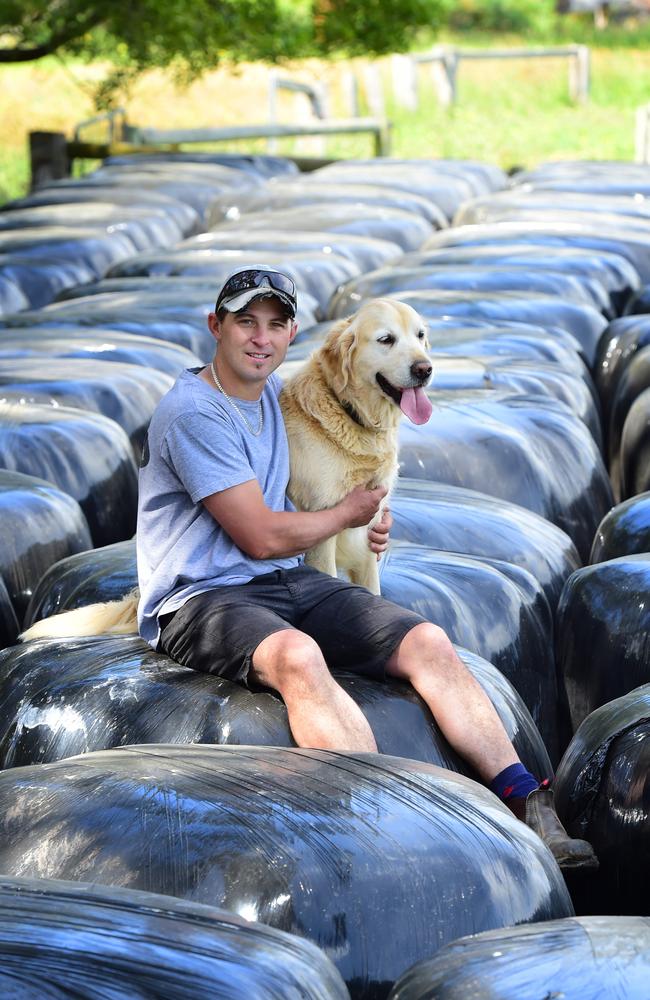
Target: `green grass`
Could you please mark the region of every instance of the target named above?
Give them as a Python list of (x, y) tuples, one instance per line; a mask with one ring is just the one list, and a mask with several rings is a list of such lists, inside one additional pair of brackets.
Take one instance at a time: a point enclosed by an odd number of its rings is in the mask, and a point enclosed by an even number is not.
[[(470, 157), (498, 163), (505, 168), (559, 158), (632, 159), (634, 154), (634, 109), (650, 100), (650, 49), (614, 45), (615, 38), (650, 40), (649, 26), (623, 36), (620, 28), (596, 35), (600, 47), (592, 49), (592, 88), (589, 104), (574, 106), (568, 98), (567, 66), (564, 60), (462, 62), (458, 75), (459, 99), (453, 108), (443, 109), (437, 100), (427, 67), (420, 70), (420, 105), (416, 112), (404, 110), (394, 100), (389, 59), (380, 62), (388, 117), (393, 121), (393, 154), (406, 157)], [(23, 194), (28, 183), (27, 136), (29, 129), (54, 129), (71, 134), (74, 124), (93, 113), (90, 90), (103, 73), (100, 65), (73, 64), (64, 68), (54, 59), (32, 66), (0, 66), (0, 87), (4, 97), (0, 109), (0, 201)], [(266, 116), (266, 69), (255, 64), (230, 75), (223, 68), (182, 92), (161, 72), (149, 74), (137, 86), (128, 105), (129, 118), (136, 123), (162, 126), (213, 125), (263, 121)], [(347, 115), (341, 85), (342, 63), (312, 61), (287, 67), (290, 74), (321, 79), (329, 85), (334, 115)], [(326, 154), (338, 157), (371, 156), (372, 144), (368, 137), (348, 136), (328, 139)], [(319, 155), (313, 141), (287, 140), (279, 144), (279, 151), (291, 155)], [(464, 47), (485, 45), (486, 36), (475, 32), (440, 39)], [(489, 36), (492, 45), (523, 44), (521, 37)], [(262, 153), (266, 147), (262, 141), (245, 147)], [(294, 105), (287, 103), (285, 118), (294, 115)], [(537, 45), (539, 37), (528, 37), (525, 41)], [(583, 26), (579, 42), (590, 32)], [(565, 42), (569, 37), (542, 40)]]

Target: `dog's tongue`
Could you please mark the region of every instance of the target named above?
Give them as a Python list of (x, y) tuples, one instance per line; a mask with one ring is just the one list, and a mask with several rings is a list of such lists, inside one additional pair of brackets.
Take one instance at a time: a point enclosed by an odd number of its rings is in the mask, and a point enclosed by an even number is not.
[(432, 405), (424, 389), (420, 387), (416, 388), (408, 388), (403, 390), (400, 403), (400, 409), (413, 423), (418, 425), (426, 423), (430, 417), (432, 412)]

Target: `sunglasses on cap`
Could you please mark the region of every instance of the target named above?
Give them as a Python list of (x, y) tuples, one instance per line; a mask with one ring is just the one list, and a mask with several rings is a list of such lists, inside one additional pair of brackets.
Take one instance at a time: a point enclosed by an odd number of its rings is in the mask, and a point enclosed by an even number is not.
[(297, 306), (295, 284), (290, 277), (278, 271), (256, 268), (239, 271), (229, 277), (224, 284), (219, 294), (215, 307), (215, 313), (222, 307), (231, 311), (237, 311), (242, 308), (258, 294), (275, 294), (291, 311), (291, 315), (295, 316)]

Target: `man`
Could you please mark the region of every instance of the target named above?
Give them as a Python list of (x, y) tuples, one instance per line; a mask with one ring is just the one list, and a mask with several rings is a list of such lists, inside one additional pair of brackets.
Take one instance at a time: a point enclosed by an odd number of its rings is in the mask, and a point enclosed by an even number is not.
[[(353, 670), (381, 681), (387, 676), (410, 682), (430, 708), (447, 740), (519, 817), (539, 831), (561, 864), (572, 867), (598, 864), (588, 843), (569, 839), (553, 810), (552, 795), (522, 766), (489, 699), (459, 659), (443, 630), (423, 618), (363, 589), (303, 565), (302, 552), (346, 528), (368, 525), (384, 495), (383, 489), (356, 488), (335, 507), (317, 512), (297, 512), (286, 497), (289, 470), (288, 447), (278, 399), (281, 382), (275, 374), (296, 334), (296, 293), (292, 279), (276, 270), (259, 267), (236, 272), (225, 282), (207, 322), (218, 346), (211, 364), (184, 372), (153, 414), (141, 470), (138, 525), (139, 623), (141, 634), (151, 645), (188, 667), (243, 683), (250, 681), (278, 690), (286, 705), (293, 739), (300, 746), (347, 751), (377, 751), (372, 731), (357, 705), (334, 680), (327, 665)], [(369, 536), (369, 544), (379, 556), (386, 549), (389, 524), (383, 521)]]

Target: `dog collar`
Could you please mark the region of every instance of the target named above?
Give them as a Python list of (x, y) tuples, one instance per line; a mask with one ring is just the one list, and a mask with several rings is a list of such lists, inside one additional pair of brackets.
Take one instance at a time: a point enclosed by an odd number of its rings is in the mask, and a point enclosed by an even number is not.
[(340, 405), (348, 416), (356, 423), (362, 428), (367, 429), (367, 425), (363, 422), (356, 410), (348, 402), (340, 401)]

